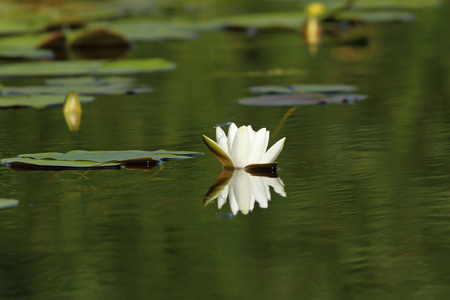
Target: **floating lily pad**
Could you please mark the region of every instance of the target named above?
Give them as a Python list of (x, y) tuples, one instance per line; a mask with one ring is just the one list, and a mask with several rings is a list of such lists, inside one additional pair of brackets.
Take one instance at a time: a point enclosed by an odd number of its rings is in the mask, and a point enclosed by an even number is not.
[(0, 164), (2, 164), (12, 169), (19, 170), (46, 170), (50, 171), (65, 170), (72, 170), (87, 169), (91, 170), (110, 169), (121, 169), (122, 167), (120, 163), (104, 163), (88, 161), (61, 161), (44, 159), (18, 158), (9, 158), (0, 160)]
[(337, 14), (333, 18), (339, 21), (345, 21), (357, 23), (384, 23), (409, 22), (414, 21), (415, 17), (414, 13), (402, 11), (351, 11), (347, 11)]
[(302, 12), (288, 12), (284, 13), (280, 13), (268, 13), (250, 14), (231, 16), (233, 17), (218, 19), (219, 23), (222, 23), (222, 27), (229, 29), (298, 29), (302, 26), (307, 16)]
[(47, 59), (51, 59), (55, 56), (54, 55), (53, 51), (47, 49), (25, 48), (8, 47), (4, 48), (0, 48), (0, 58), (3, 59), (27, 59), (34, 60)]
[[(11, 95), (0, 97), (0, 109), (21, 108), (35, 108), (40, 109), (45, 107), (63, 105), (65, 101), (65, 97), (61, 95), (34, 95), (16, 96)], [(94, 97), (84, 96), (80, 96), (80, 102), (83, 103), (89, 102), (94, 100)]]
[(105, 47), (110, 48), (110, 47), (117, 48), (130, 48), (130, 41), (119, 33), (109, 30), (101, 28), (97, 29), (84, 30), (78, 33), (71, 45), (72, 48), (101, 48)]
[(106, 28), (123, 35), (126, 38), (132, 41), (139, 42), (175, 40), (189, 40), (197, 38), (198, 34), (194, 30), (172, 23), (164, 22), (166, 23), (159, 22), (159, 23), (152, 21), (147, 20), (143, 21), (126, 21), (103, 23), (95, 23), (89, 26), (92, 28)]
[(41, 170), (62, 170), (85, 169), (119, 169), (128, 165), (135, 167), (139, 166), (151, 168), (162, 163), (164, 161), (172, 160), (187, 159), (197, 155), (201, 155), (202, 153), (186, 151), (168, 151), (164, 150), (150, 151), (141, 151), (137, 150), (123, 151), (90, 151), (76, 150), (65, 153), (52, 152), (32, 154), (21, 154), (14, 158), (1, 159), (0, 163), (14, 169)]
[(92, 86), (115, 85), (125, 85), (134, 83), (136, 79), (129, 77), (121, 77), (117, 76), (103, 77), (84, 76), (82, 77), (77, 77), (57, 78), (44, 80), (47, 85), (60, 86), (77, 86), (81, 85), (88, 86)]
[(368, 97), (364, 95), (355, 95), (351, 94), (343, 95), (339, 94), (339, 95), (311, 94), (295, 94), (293, 95), (281, 95), (265, 96), (245, 98), (237, 100), (237, 103), (244, 105), (253, 106), (293, 106), (302, 105), (323, 104), (334, 103), (351, 104), (355, 102), (363, 100)]
[(123, 84), (119, 85), (106, 85), (102, 86), (86, 85), (57, 86), (34, 86), (12, 87), (3, 87), (2, 93), (5, 95), (35, 95), (39, 94), (54, 95), (65, 95), (69, 92), (73, 90), (82, 95), (109, 95), (130, 94), (145, 93), (152, 92), (152, 89), (145, 85), (129, 84)]
[(120, 75), (155, 72), (171, 70), (175, 68), (175, 64), (167, 60), (160, 58), (151, 58), (147, 59), (136, 59), (115, 61), (99, 60), (64, 61), (36, 62), (26, 62), (0, 65), (0, 77), (20, 77), (43, 76), (71, 76), (94, 75)]
[(419, 9), (435, 7), (443, 5), (442, 0), (379, 0), (375, 1), (371, 0), (359, 0), (352, 3), (352, 7), (356, 9), (384, 9), (388, 8), (395, 9)]
[(309, 93), (322, 93), (326, 94), (335, 93), (346, 93), (357, 90), (357, 86), (343, 85), (331, 84), (327, 85), (323, 84), (295, 84), (297, 85), (285, 86), (261, 86), (251, 87), (250, 91), (254, 93), (265, 94), (286, 94)]
[(14, 207), (18, 205), (19, 201), (14, 199), (0, 199), (0, 209), (4, 209)]
[(61, 32), (50, 33), (45, 33), (29, 35), (22, 35), (18, 36), (4, 37), (0, 39), (0, 47), (26, 48), (31, 49), (41, 48), (54, 49), (62, 49), (65, 45), (65, 35)]

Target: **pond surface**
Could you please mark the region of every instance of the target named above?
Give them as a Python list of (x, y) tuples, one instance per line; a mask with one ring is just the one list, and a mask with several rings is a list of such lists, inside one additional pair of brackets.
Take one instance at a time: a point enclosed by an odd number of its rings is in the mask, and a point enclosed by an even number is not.
[[(299, 35), (291, 32), (264, 33), (251, 37), (242, 32), (207, 32), (195, 41), (139, 44), (129, 52), (128, 58), (161, 57), (177, 62), (177, 69), (169, 72), (135, 76), (138, 82), (151, 85), (156, 91), (149, 94), (96, 97), (96, 101), (84, 104), (80, 130), (72, 134), (67, 128), (60, 108), (0, 110), (0, 156), (4, 158), (23, 153), (79, 150), (176, 150), (205, 152), (205, 155), (186, 160), (167, 162), (149, 172), (128, 169), (99, 171), (19, 172), (0, 167), (0, 197), (19, 199), (19, 206), (0, 211), (0, 299), (397, 299), (446, 299), (450, 294), (450, 76), (448, 25), (449, 5), (442, 8), (421, 11), (413, 23), (368, 26), (358, 29), (370, 36), (370, 45), (366, 47), (332, 46), (320, 48), (316, 56), (309, 55)], [(232, 216), (228, 202), (219, 210), (216, 202), (203, 206), (203, 197), (221, 172), (221, 165), (202, 142), (201, 134), (215, 138), (213, 125), (227, 121), (258, 128), (267, 127), (273, 134), (290, 108), (245, 106), (235, 103), (236, 99), (251, 96), (248, 88), (260, 85), (287, 85), (296, 83), (356, 85), (368, 99), (351, 105), (336, 104), (301, 106), (290, 114), (274, 139), (288, 138), (279, 159), (279, 174), (285, 185), (286, 198), (274, 192), (267, 208), (256, 206), (251, 213)], [(42, 83), (44, 79), (2, 79), (4, 85), (24, 85)], [(284, 74), (276, 69), (297, 71)]]

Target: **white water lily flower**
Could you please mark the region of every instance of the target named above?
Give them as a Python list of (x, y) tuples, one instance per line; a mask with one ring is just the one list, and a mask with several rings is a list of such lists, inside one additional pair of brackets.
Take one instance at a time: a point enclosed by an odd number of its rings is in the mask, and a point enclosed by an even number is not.
[(242, 126), (238, 128), (234, 123), (231, 123), (228, 132), (228, 137), (221, 127), (216, 127), (216, 142), (204, 135), (202, 136), (205, 143), (222, 164), (225, 168), (236, 169), (244, 168), (249, 165), (260, 164), (267, 164), (274, 163), (281, 151), (285, 142), (285, 137), (276, 142), (269, 150), (267, 150), (269, 139), (269, 131), (262, 127), (259, 131), (254, 131), (251, 126)]
[(283, 181), (278, 177), (256, 176), (252, 175), (241, 169), (232, 171), (224, 170), (220, 176), (209, 190), (204, 200), (206, 205), (217, 199), (218, 208), (221, 209), (228, 199), (232, 213), (235, 215), (240, 211), (246, 215), (254, 209), (255, 202), (257, 202), (261, 208), (267, 208), (271, 197), (270, 187), (272, 187), (276, 193), (283, 197), (286, 197)]

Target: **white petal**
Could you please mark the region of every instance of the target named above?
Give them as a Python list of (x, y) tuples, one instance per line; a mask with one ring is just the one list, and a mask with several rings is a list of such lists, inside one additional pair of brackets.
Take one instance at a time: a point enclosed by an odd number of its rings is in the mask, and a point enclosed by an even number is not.
[(252, 143), (252, 147), (250, 156), (249, 160), (249, 164), (258, 163), (259, 163), (263, 155), (266, 151), (267, 147), (267, 137), (266, 130), (267, 129), (263, 128), (257, 132), (253, 138)]
[(241, 126), (235, 136), (231, 153), (232, 153), (232, 160), (235, 167), (240, 168), (244, 168), (248, 163), (250, 157), (251, 147), (250, 134), (249, 136), (248, 130), (245, 126)]
[(230, 155), (228, 149), (228, 139), (225, 133), (221, 127), (216, 127), (216, 140), (218, 145), (229, 155)]
[[(270, 163), (275, 161), (275, 160), (278, 156), (283, 148), (285, 141), (286, 138), (282, 138), (271, 147), (263, 156), (260, 162), (261, 163)], [(234, 163), (234, 158), (233, 161)]]
[(232, 186), (231, 186), (229, 190), (229, 201), (231, 210), (234, 216), (235, 215), (236, 215), (239, 210), (239, 206), (238, 206), (234, 192), (234, 190)]
[(253, 129), (251, 125), (248, 125), (247, 127), (248, 133), (250, 137), (250, 141), (252, 142), (253, 140), (254, 134), (255, 136), (255, 131)]
[(225, 186), (218, 196), (217, 202), (218, 204), (218, 209), (221, 209), (222, 207), (226, 202), (228, 195), (229, 189), (229, 185)]
[(284, 197), (286, 197), (286, 193), (284, 189), (284, 185), (283, 181), (279, 178), (264, 178), (264, 183), (268, 185), (268, 186), (272, 186), (275, 192), (281, 196)]
[(250, 176), (252, 189), (252, 192), (255, 198), (256, 202), (258, 202), (260, 207), (263, 208), (267, 208), (268, 206), (268, 200), (266, 194), (266, 188), (264, 184), (263, 177), (257, 176)]
[(244, 170), (240, 170), (235, 172), (232, 185), (233, 191), (239, 208), (243, 214), (247, 214), (251, 211), (252, 203), (252, 192), (251, 188), (250, 177), (248, 173), (247, 174)]
[(235, 137), (236, 134), (238, 130), (237, 126), (233, 123), (231, 123), (229, 127), (228, 134), (228, 152), (232, 157), (232, 149)]

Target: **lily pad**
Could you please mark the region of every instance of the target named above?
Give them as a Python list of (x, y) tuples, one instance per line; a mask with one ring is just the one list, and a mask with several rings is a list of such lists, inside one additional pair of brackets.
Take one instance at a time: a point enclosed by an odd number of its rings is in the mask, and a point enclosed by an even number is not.
[(77, 77), (57, 78), (44, 80), (47, 85), (58, 86), (77, 86), (81, 85), (86, 86), (92, 86), (115, 85), (124, 85), (134, 83), (136, 79), (129, 77), (122, 77), (118, 76), (102, 77), (85, 76), (81, 77)]
[(1, 197), (0, 202), (0, 209), (4, 209), (14, 207), (18, 205), (19, 201), (14, 199), (2, 199)]
[[(0, 97), (0, 109), (21, 108), (35, 108), (40, 109), (45, 107), (63, 105), (65, 101), (65, 97), (61, 95), (34, 95), (16, 96), (10, 95), (6, 96)], [(89, 102), (94, 100), (94, 98), (89, 96), (80, 96), (80, 102), (83, 103)]]
[(251, 87), (250, 90), (251, 92), (261, 94), (286, 94), (309, 93), (321, 93), (325, 94), (338, 93), (346, 93), (351, 92), (357, 90), (356, 86), (345, 85), (331, 84), (296, 84), (289, 86), (261, 86)]
[(71, 44), (71, 48), (100, 48), (105, 47), (112, 48), (128, 48), (131, 46), (130, 41), (119, 33), (109, 30), (100, 28), (98, 29), (84, 30), (79, 33)]
[(371, 0), (360, 0), (352, 2), (352, 7), (356, 9), (384, 9), (388, 8), (393, 9), (419, 9), (435, 7), (441, 6), (443, 4), (442, 0), (379, 0), (375, 1)]
[(1, 48), (0, 51), (0, 58), (3, 59), (27, 59), (34, 60), (47, 59), (51, 59), (55, 56), (54, 55), (53, 51), (47, 49), (25, 48), (9, 47), (5, 47), (7, 48)]
[(335, 95), (315, 94), (295, 94), (293, 95), (274, 95), (255, 97), (245, 98), (237, 100), (237, 103), (244, 105), (253, 106), (295, 106), (302, 105), (323, 104), (334, 103), (349, 104), (366, 99), (368, 97), (364, 95), (344, 94)]
[(140, 21), (124, 21), (104, 23), (95, 23), (89, 26), (92, 28), (105, 28), (123, 35), (127, 39), (136, 42), (163, 41), (168, 40), (190, 40), (195, 39), (199, 36), (194, 30), (172, 23), (164, 22), (166, 23), (146, 20)]
[(41, 170), (63, 170), (86, 169), (119, 169), (129, 165), (134, 167), (138, 166), (151, 168), (162, 163), (163, 161), (185, 159), (191, 158), (202, 153), (186, 151), (168, 151), (164, 150), (150, 151), (128, 150), (130, 151), (90, 151), (77, 150), (64, 153), (53, 152), (32, 154), (21, 154), (14, 158), (1, 159), (0, 163), (14, 169)]
[(252, 14), (238, 15), (227, 18), (223, 18), (219, 20), (219, 21), (225, 29), (294, 29), (296, 30), (300, 28), (304, 22), (306, 18), (305, 13), (301, 12), (284, 12), (279, 13), (266, 13)]
[(174, 69), (176, 65), (172, 62), (161, 58), (150, 58), (146, 59), (138, 59), (111, 61), (103, 60), (60, 61), (38, 62), (29, 62), (6, 64), (0, 66), (0, 77), (21, 77), (44, 76), (72, 76), (95, 75), (120, 75), (166, 71)]
[(7, 95), (35, 95), (39, 94), (54, 95), (64, 95), (73, 90), (82, 95), (110, 95), (129, 94), (146, 93), (154, 91), (146, 85), (128, 84), (123, 84), (121, 85), (106, 85), (102, 86), (86, 85), (57, 86), (39, 86), (3, 87), (2, 94)]
[(65, 170), (74, 170), (87, 169), (91, 170), (110, 169), (121, 169), (122, 167), (120, 163), (103, 163), (88, 161), (62, 161), (42, 159), (18, 158), (9, 158), (0, 160), (0, 164), (2, 164), (12, 169), (19, 170), (46, 170), (50, 171)]
[(33, 49), (39, 48), (54, 49), (63, 49), (65, 45), (66, 38), (63, 32), (59, 31), (54, 33), (45, 33), (29, 35), (24, 35), (7, 37), (3, 37), (0, 41), (0, 46), (2, 47), (24, 48)]
[(357, 11), (351, 10), (353, 11), (346, 11), (333, 16), (334, 19), (338, 21), (344, 21), (358, 23), (385, 23), (410, 22), (415, 20), (415, 16), (413, 13), (404, 11)]

